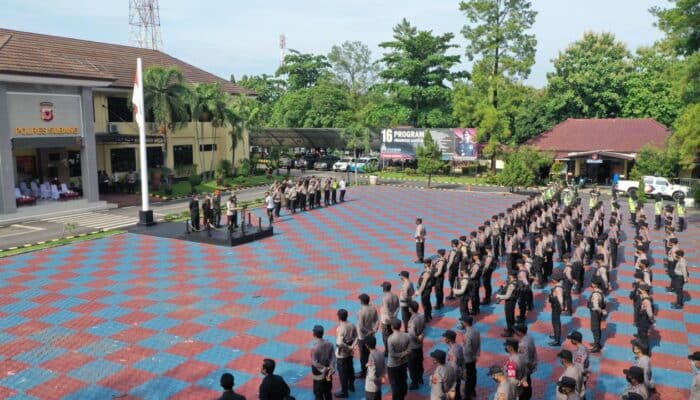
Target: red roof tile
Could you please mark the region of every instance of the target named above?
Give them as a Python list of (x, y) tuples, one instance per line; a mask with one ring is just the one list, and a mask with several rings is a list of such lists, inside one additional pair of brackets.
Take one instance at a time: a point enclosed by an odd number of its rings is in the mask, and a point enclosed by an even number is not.
[(599, 150), (626, 153), (636, 153), (647, 144), (662, 148), (666, 148), (666, 140), (671, 134), (670, 130), (662, 124), (651, 118), (641, 119), (630, 119), (617, 118), (613, 119), (568, 119), (536, 137), (529, 140), (525, 144), (534, 146), (542, 150), (554, 150), (559, 155), (575, 152), (581, 152)]
[(111, 87), (122, 88), (132, 88), (136, 57), (142, 57), (144, 68), (151, 65), (176, 66), (182, 70), (187, 83), (220, 83), (225, 91), (236, 94), (252, 94), (251, 91), (159, 51), (127, 46), (11, 30), (0, 28), (0, 73), (53, 77), (111, 81)]

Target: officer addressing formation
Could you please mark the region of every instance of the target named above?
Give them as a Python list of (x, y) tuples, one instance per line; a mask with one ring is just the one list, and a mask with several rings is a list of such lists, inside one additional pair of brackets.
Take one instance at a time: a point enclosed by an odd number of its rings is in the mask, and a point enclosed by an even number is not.
[[(496, 384), (494, 400), (523, 400), (544, 398), (544, 393), (533, 393), (532, 376), (538, 369), (537, 343), (528, 332), (528, 313), (535, 311), (534, 290), (547, 293), (552, 329), (550, 347), (560, 347), (565, 338), (574, 350), (562, 349), (556, 354), (559, 361), (556, 400), (585, 399), (587, 383), (590, 379), (589, 354), (601, 352), (604, 346), (604, 325), (607, 315), (607, 299), (617, 284), (611, 271), (617, 267), (623, 217), (614, 196), (607, 211), (596, 187), (590, 193), (587, 215), (575, 188), (562, 188), (552, 183), (544, 192), (514, 204), (503, 213), (495, 215), (469, 234), (450, 240), (449, 252), (440, 248), (433, 257), (425, 257), (426, 229), (421, 218), (415, 220), (416, 262), (423, 263), (414, 287), (409, 270), (399, 271), (399, 291), (393, 294), (391, 282), (383, 281), (380, 311), (372, 305), (370, 295), (361, 293), (356, 325), (350, 322), (349, 312), (343, 308), (337, 311), (338, 325), (334, 344), (324, 339), (324, 328), (319, 325), (313, 327), (314, 344), (310, 360), (315, 400), (331, 399), (333, 377), (337, 371), (340, 388), (334, 397), (345, 398), (355, 391), (354, 379), (364, 379), (365, 399), (382, 399), (382, 388), (389, 382), (392, 400), (404, 399), (409, 391), (419, 389), (427, 382), (430, 387), (430, 400), (477, 399), (477, 368), (484, 368)], [(629, 199), (629, 221), (634, 231), (634, 280), (629, 296), (633, 303), (633, 316), (637, 331), (630, 347), (636, 362), (622, 372), (629, 384), (621, 399), (658, 399), (653, 376), (649, 333), (654, 327), (657, 311), (652, 295), (654, 290), (648, 226), (643, 208), (634, 192)], [(675, 209), (678, 220), (677, 230), (673, 225), (673, 207), (663, 207), (661, 198), (654, 203), (655, 229), (665, 228), (664, 268), (672, 283), (665, 290), (676, 294), (672, 308), (682, 308), (684, 304), (683, 288), (689, 278), (687, 262), (676, 233), (685, 229), (684, 209), (677, 205)], [(503, 365), (480, 366), (481, 338), (477, 325), (482, 306), (496, 300), (504, 305), (505, 320), (503, 349), (506, 357)], [(429, 356), (434, 366), (428, 379), (424, 381), (424, 340), (434, 311), (444, 307), (444, 299), (460, 309), (459, 328), (461, 334), (449, 329), (442, 333), (445, 348), (431, 351)], [(584, 304), (589, 311), (592, 348), (584, 345), (582, 333), (574, 330), (566, 333), (561, 317), (574, 315), (576, 304)], [(700, 350), (688, 356), (695, 374), (691, 388), (691, 399), (700, 400)], [(500, 266), (504, 266), (506, 279), (496, 294), (492, 294), (492, 273)], [(354, 375), (353, 358), (356, 347), (360, 357), (360, 373)], [(443, 291), (445, 276), (450, 286), (449, 297)], [(377, 332), (382, 334), (383, 350), (377, 346)], [(562, 265), (555, 268), (555, 253)], [(574, 296), (584, 301), (573, 302)]]

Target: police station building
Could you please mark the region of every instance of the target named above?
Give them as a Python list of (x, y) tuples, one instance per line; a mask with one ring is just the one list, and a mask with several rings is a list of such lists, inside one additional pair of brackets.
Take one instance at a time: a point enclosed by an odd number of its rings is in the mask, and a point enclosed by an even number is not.
[[(251, 94), (247, 90), (159, 51), (24, 32), (0, 29), (0, 220), (33, 209), (40, 213), (57, 207), (81, 209), (105, 205), (100, 202), (98, 176), (123, 181), (128, 173), (138, 173), (138, 131), (129, 105), (137, 57), (142, 57), (146, 69), (149, 65), (174, 66), (182, 71), (187, 83), (219, 83), (224, 91), (231, 94)], [(156, 126), (147, 131), (148, 168), (168, 167), (172, 170), (202, 163), (198, 171), (207, 170), (223, 158), (231, 159), (231, 141), (226, 129), (213, 127), (208, 123), (202, 124), (200, 130), (190, 123), (168, 134), (167, 158), (163, 155), (166, 141)], [(246, 159), (248, 152), (247, 135), (236, 148), (236, 160)]]

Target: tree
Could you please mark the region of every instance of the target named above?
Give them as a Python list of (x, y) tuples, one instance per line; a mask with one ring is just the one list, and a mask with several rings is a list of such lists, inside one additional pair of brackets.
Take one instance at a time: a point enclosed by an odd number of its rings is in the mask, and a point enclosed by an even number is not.
[(562, 121), (568, 118), (613, 118), (622, 116), (625, 99), (627, 95), (628, 81), (632, 67), (630, 60), (631, 56), (624, 43), (618, 42), (612, 33), (599, 33), (587, 32), (582, 39), (572, 44), (553, 61), (555, 72), (548, 74), (548, 93), (550, 100), (549, 105), (556, 120)]
[(231, 145), (232, 157), (231, 162), (232, 168), (236, 169), (236, 150), (239, 143), (243, 140), (245, 132), (258, 128), (261, 124), (259, 117), (259, 112), (258, 103), (252, 99), (242, 96), (238, 96), (230, 101), (224, 112), (224, 119), (226, 123), (230, 127), (229, 134), (231, 138), (232, 146)]
[(664, 9), (657, 6), (650, 9), (650, 12), (655, 15), (658, 19), (656, 26), (666, 33), (669, 40), (680, 55), (692, 55), (700, 49), (700, 2), (697, 0), (668, 0), (676, 6), (672, 8)]
[(442, 153), (437, 142), (433, 140), (430, 131), (426, 131), (424, 137), (423, 145), (417, 147), (418, 172), (422, 174), (428, 175), (428, 187), (430, 187), (432, 175), (441, 171), (445, 164), (442, 158)]
[[(213, 139), (216, 143), (217, 135), (217, 128), (222, 126), (224, 122), (224, 117), (228, 95), (222, 91), (221, 86), (217, 83), (204, 83), (195, 85), (190, 89), (188, 102), (190, 115), (195, 123), (195, 132), (200, 143), (203, 141), (204, 123), (207, 122), (212, 124), (213, 130)], [(213, 171), (215, 163), (215, 156), (216, 152), (212, 152), (208, 174)], [(204, 152), (198, 152), (200, 156), (200, 164), (204, 170)]]
[(276, 76), (286, 75), (288, 88), (293, 91), (314, 86), (320, 79), (330, 74), (330, 69), (331, 65), (325, 56), (301, 53), (295, 50), (290, 50), (290, 53), (285, 56), (283, 65), (279, 67), (276, 72)]
[(259, 104), (260, 117), (265, 125), (271, 120), (275, 103), (283, 96), (286, 91), (286, 83), (283, 79), (279, 79), (266, 74), (251, 76), (244, 75), (237, 84), (256, 92), (255, 98)]
[(638, 180), (645, 175), (656, 176), (673, 177), (677, 175), (679, 168), (678, 152), (672, 148), (665, 150), (648, 145), (640, 150), (636, 157), (635, 164), (630, 173), (631, 179)]
[(285, 93), (274, 106), (270, 121), (271, 125), (278, 127), (295, 127), (316, 128), (331, 127), (342, 128), (350, 125), (353, 119), (353, 114), (350, 103), (350, 97), (347, 89), (342, 86), (325, 81), (311, 87)]
[(671, 126), (681, 111), (682, 105), (679, 91), (674, 86), (679, 67), (678, 62), (674, 55), (669, 54), (658, 46), (638, 49), (637, 54), (633, 61), (633, 70), (625, 82), (626, 86), (625, 90), (627, 94), (623, 100), (622, 113), (623, 117), (640, 118), (653, 118), (667, 126)]
[(163, 162), (167, 165), (168, 142), (167, 135), (169, 129), (174, 129), (190, 120), (188, 113), (187, 100), (189, 96), (189, 88), (185, 85), (182, 71), (175, 67), (166, 67), (154, 65), (147, 68), (144, 73), (143, 80), (144, 103), (147, 115), (153, 115), (153, 121), (159, 126), (159, 131), (163, 134), (164, 142)]
[(544, 152), (528, 146), (521, 146), (507, 157), (504, 169), (498, 176), (498, 182), (502, 185), (512, 188), (519, 187), (524, 187), (534, 185), (539, 180), (548, 175), (554, 161), (554, 155), (550, 152)]
[(700, 151), (700, 103), (696, 103), (688, 106), (679, 117), (675, 123), (674, 127), (675, 132), (670, 139), (670, 144), (679, 151), (680, 160), (680, 164), (687, 169), (692, 169), (695, 165), (695, 161)]
[(339, 45), (334, 45), (327, 57), (335, 73), (336, 78), (355, 95), (365, 94), (370, 87), (375, 83), (380, 69), (378, 64), (372, 60), (371, 50), (367, 45), (359, 41), (346, 41)]
[[(342, 131), (341, 135), (346, 144), (346, 148), (353, 150), (354, 159), (357, 160), (358, 156), (358, 149), (362, 148), (365, 152), (369, 152), (370, 148), (370, 132), (368, 128), (358, 123), (353, 123)], [(357, 186), (358, 180), (358, 168), (355, 168), (355, 183)]]
[(535, 35), (525, 33), (533, 26), (537, 12), (531, 9), (531, 2), (527, 0), (471, 0), (460, 2), (460, 9), (467, 18), (468, 24), (463, 27), (462, 32), (468, 43), (465, 52), (469, 60), (473, 60), (479, 56), (488, 66), (489, 76), (489, 97), (494, 108), (499, 109), (499, 87), (505, 79), (510, 81), (527, 78), (535, 61), (535, 51), (537, 43)]
[(381, 60), (386, 67), (379, 75), (387, 81), (381, 88), (390, 93), (396, 103), (411, 110), (410, 123), (414, 126), (436, 127), (452, 125), (451, 108), (451, 89), (446, 85), (466, 75), (450, 71), (453, 67), (459, 64), (460, 59), (459, 55), (447, 55), (448, 51), (457, 46), (451, 43), (454, 34), (433, 35), (432, 31), (420, 31), (404, 19), (394, 28), (393, 41), (383, 42), (379, 46), (386, 50)]

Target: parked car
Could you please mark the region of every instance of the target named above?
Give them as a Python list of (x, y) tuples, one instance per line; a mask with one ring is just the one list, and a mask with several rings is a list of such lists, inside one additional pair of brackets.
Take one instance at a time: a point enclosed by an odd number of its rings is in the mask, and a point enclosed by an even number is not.
[[(665, 197), (676, 199), (682, 195), (689, 198), (690, 187), (682, 185), (671, 184), (665, 177), (645, 176), (642, 179), (644, 183), (644, 189), (646, 194), (653, 195), (660, 194)], [(634, 191), (639, 190), (639, 182), (631, 180), (621, 180), (614, 186), (614, 190), (619, 193), (630, 195)]]
[(280, 167), (281, 168), (287, 168), (288, 166), (291, 167), (293, 166), (293, 159), (288, 157), (282, 157), (279, 159)]
[(364, 172), (363, 169), (364, 166), (370, 163), (372, 163), (376, 166), (378, 166), (378, 159), (373, 157), (360, 157), (362, 158), (358, 158), (357, 162), (354, 162), (349, 165), (349, 171), (354, 173), (357, 168), (357, 172), (361, 173)]
[(316, 170), (330, 170), (338, 160), (338, 157), (329, 155), (323, 157), (319, 159), (314, 163), (313, 168)]
[(318, 159), (318, 155), (314, 154), (305, 154), (296, 160), (295, 165), (296, 168), (302, 168), (310, 169)]
[(354, 163), (354, 159), (350, 157), (343, 157), (334, 163), (332, 167), (332, 170), (338, 172), (345, 172), (349, 170), (349, 166), (353, 161)]

